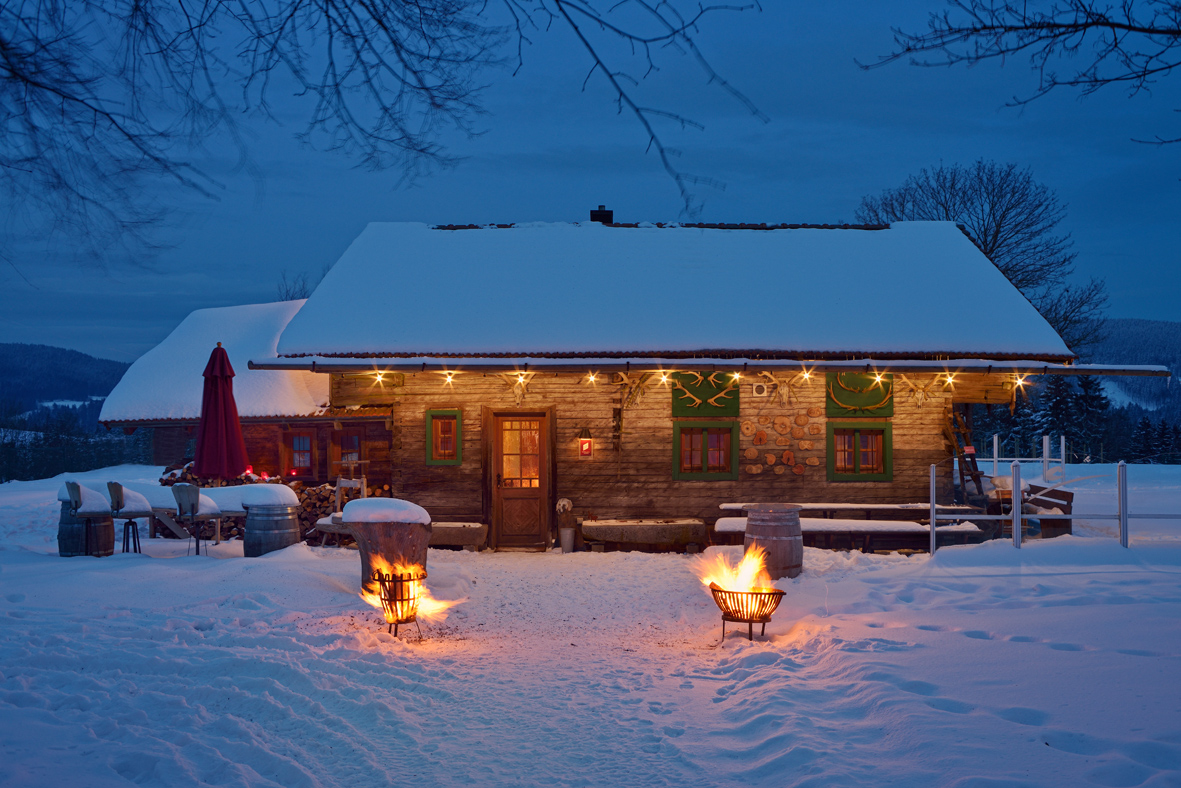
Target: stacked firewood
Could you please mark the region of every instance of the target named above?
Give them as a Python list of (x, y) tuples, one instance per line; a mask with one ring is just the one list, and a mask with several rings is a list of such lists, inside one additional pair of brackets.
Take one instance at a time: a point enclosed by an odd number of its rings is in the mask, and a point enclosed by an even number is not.
[(204, 488), (234, 486), (257, 483), (283, 483), (283, 479), (277, 478), (265, 479), (249, 474), (244, 474), (238, 477), (228, 480), (200, 477), (192, 472), (192, 462), (180, 468), (175, 469), (160, 478), (160, 484), (164, 486), (171, 486), (178, 483), (188, 483)]
[[(334, 484), (328, 483), (316, 486), (308, 485), (298, 481), (288, 483), (299, 497), (301, 506), (299, 517), (302, 536), (306, 539), (309, 532), (320, 518), (329, 516), (334, 513), (336, 489)], [(391, 493), (388, 484), (384, 485), (369, 485), (366, 491), (369, 497), (390, 497)], [(360, 497), (360, 491), (355, 488), (344, 488), (341, 497), (341, 507), (349, 501)]]
[[(298, 496), (300, 503), (300, 511), (298, 515), (302, 538), (306, 539), (318, 520), (333, 514), (335, 507), (335, 484), (308, 485), (300, 481), (285, 482), (280, 476), (267, 479), (245, 474), (231, 480), (207, 479), (192, 474), (191, 463), (182, 468), (176, 469), (160, 478), (160, 485), (171, 486), (178, 483), (190, 483), (202, 488), (232, 486), (257, 483), (287, 484)], [(391, 497), (390, 485), (386, 484), (367, 485), (366, 492), (369, 497)], [(342, 507), (348, 501), (360, 497), (360, 491), (355, 488), (347, 488), (342, 491), (341, 502)], [(241, 533), (240, 518), (234, 518), (226, 524), (235, 536)], [(223, 527), (223, 534), (228, 530)]]

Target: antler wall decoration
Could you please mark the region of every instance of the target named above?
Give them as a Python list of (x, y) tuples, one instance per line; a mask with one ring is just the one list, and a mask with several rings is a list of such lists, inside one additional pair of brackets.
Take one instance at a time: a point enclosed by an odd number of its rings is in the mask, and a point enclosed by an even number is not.
[(881, 376), (877, 376), (873, 382), (863, 388), (846, 385), (842, 380), (842, 372), (832, 376), (839, 388), (854, 394), (865, 394), (876, 388), (882, 389), (883, 395), (880, 401), (862, 405), (852, 405), (841, 402), (832, 383), (827, 386), (827, 390), (829, 401), (842, 410), (851, 413), (876, 411), (890, 404), (893, 396), (893, 386), (884, 384)]
[(635, 405), (647, 390), (652, 374), (651, 372), (633, 373), (615, 372), (619, 377), (618, 384), (620, 388), (622, 407), (627, 409)]
[(898, 378), (907, 388), (907, 392), (918, 407), (922, 407), (934, 394), (934, 389), (940, 382), (938, 378), (934, 378), (925, 385), (910, 380), (905, 375), (899, 374)]
[[(679, 399), (686, 399), (690, 400), (686, 407), (695, 408), (701, 405), (704, 400), (694, 395), (685, 388), (679, 380), (675, 380), (672, 387), (674, 391), (678, 390), (683, 393), (679, 395)], [(702, 378), (699, 374), (697, 378)]]
[(500, 373), (499, 376), (510, 388), (514, 396), (515, 404), (520, 407), (527, 392), (528, 387), (536, 373), (532, 372), (521, 372), (519, 373)]
[(763, 371), (758, 374), (768, 379), (768, 381), (776, 386), (776, 392), (783, 407), (789, 407), (794, 397), (798, 403), (798, 395), (795, 390), (808, 379), (803, 373), (796, 373), (791, 377), (778, 378), (770, 371)]

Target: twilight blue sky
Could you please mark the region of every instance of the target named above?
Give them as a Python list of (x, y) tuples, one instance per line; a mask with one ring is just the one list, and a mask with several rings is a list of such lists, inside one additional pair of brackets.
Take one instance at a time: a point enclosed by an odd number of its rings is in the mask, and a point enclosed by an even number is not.
[[(765, 10), (716, 17), (698, 41), (718, 70), (753, 100), (772, 121), (764, 125), (706, 82), (690, 60), (671, 58), (641, 88), (648, 103), (681, 112), (705, 125), (705, 131), (667, 130), (687, 170), (725, 182), (725, 190), (699, 189), (703, 221), (850, 222), (861, 197), (897, 184), (920, 167), (985, 158), (1031, 166), (1035, 177), (1056, 190), (1070, 211), (1062, 229), (1073, 236), (1079, 275), (1104, 277), (1111, 294), (1110, 316), (1181, 320), (1181, 267), (1177, 266), (1181, 224), (1181, 146), (1137, 145), (1132, 139), (1180, 135), (1181, 77), (1131, 99), (1117, 88), (1084, 99), (1065, 90), (1017, 110), (1004, 105), (1013, 96), (1031, 93), (1036, 79), (1024, 61), (950, 69), (924, 69), (898, 64), (867, 72), (856, 67), (891, 49), (891, 25), (918, 30), (937, 2), (884, 3), (862, 1), (839, 4), (765, 3)], [(365, 171), (341, 155), (314, 150), (293, 140), (311, 107), (279, 96), (275, 121), (247, 120), (252, 158), (261, 179), (238, 171), (234, 150), (213, 138), (193, 159), (221, 182), (221, 198), (215, 201), (176, 191), (161, 191), (174, 213), (158, 234), (166, 248), (151, 260), (99, 270), (68, 258), (52, 238), (15, 261), (20, 273), (0, 267), (7, 305), (0, 313), (1, 341), (49, 343), (129, 361), (159, 341), (194, 308), (273, 300), (280, 272), (319, 274), (371, 220), (445, 223), (586, 220), (589, 208), (605, 202), (619, 221), (674, 221), (683, 217), (678, 193), (631, 116), (619, 115), (599, 77), (581, 88), (589, 63), (568, 31), (556, 26), (527, 47), (521, 73), (489, 72), (481, 137), (452, 137), (451, 151), (467, 158), (455, 168), (400, 185), (397, 173)], [(934, 319), (962, 319), (964, 308), (987, 320), (987, 305), (972, 303), (971, 294), (942, 294), (934, 281), (928, 297)], [(404, 293), (389, 293), (391, 320)]]

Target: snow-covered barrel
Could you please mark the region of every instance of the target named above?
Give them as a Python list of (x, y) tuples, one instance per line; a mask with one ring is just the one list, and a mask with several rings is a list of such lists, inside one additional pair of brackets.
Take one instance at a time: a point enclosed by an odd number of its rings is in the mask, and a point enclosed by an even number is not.
[(747, 517), (745, 544), (746, 552), (756, 545), (766, 550), (766, 570), (773, 580), (785, 577), (793, 578), (799, 575), (802, 570), (803, 545), (799, 515), (800, 507), (788, 504), (760, 504), (746, 507)]
[(284, 484), (258, 484), (244, 487), (241, 494), (242, 505), (246, 512), (244, 532), (244, 556), (249, 557), (258, 557), (290, 546), (299, 542), (301, 538), (298, 516), (299, 510), (298, 496)]
[(363, 589), (374, 593), (373, 574), (375, 568), (389, 573), (395, 566), (420, 566), (426, 571), (427, 551), (432, 531), (430, 515), (423, 507), (401, 499), (374, 497), (352, 500), (345, 505), (342, 515), (343, 521), (355, 538), (361, 555), (361, 584)]
[[(88, 555), (101, 557), (113, 555), (115, 542), (113, 518), (110, 513), (87, 517), (71, 515), (69, 502), (62, 502), (58, 536), (59, 555), (63, 557), (82, 556)], [(85, 525), (88, 519), (91, 525)]]

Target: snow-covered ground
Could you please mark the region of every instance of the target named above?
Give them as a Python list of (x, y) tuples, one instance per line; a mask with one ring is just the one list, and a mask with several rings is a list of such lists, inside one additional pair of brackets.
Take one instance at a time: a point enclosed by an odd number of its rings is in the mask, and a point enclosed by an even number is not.
[[(63, 559), (56, 556), (57, 479), (0, 485), (0, 786), (689, 786), (1177, 786), (1181, 775), (1181, 521), (1133, 522), (1132, 549), (1120, 549), (1103, 522), (1080, 529), (1087, 535), (1028, 543), (1019, 552), (1006, 542), (942, 549), (934, 558), (843, 554), (807, 549), (801, 577), (778, 583), (787, 593), (764, 638), (751, 643), (732, 631), (721, 645), (719, 614), (685, 556), (632, 554), (482, 554), (430, 551), (428, 584), (438, 598), (466, 598), (445, 623), (425, 625), (426, 640), (392, 639), (357, 595), (360, 569), (356, 551), (295, 547), (258, 559), (242, 559), (240, 542), (213, 548), (214, 557), (186, 556), (182, 541), (144, 539), (145, 555)], [(1181, 468), (1132, 467), (1129, 474), (1133, 511), (1181, 512)], [(1115, 511), (1110, 479), (1079, 482), (1078, 512)], [(159, 468), (125, 467), (76, 476), (82, 480), (153, 481)], [(1068, 477), (1113, 472), (1110, 466), (1071, 466)]]

